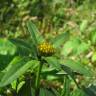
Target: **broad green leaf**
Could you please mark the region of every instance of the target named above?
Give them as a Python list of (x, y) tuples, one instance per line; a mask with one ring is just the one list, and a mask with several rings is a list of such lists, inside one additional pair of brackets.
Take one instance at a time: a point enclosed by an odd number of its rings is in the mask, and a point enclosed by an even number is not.
[(10, 65), (9, 63), (9, 67), (8, 70), (4, 76), (2, 78), (0, 83), (0, 87), (1, 87), (5, 86), (9, 84), (13, 81), (15, 80), (20, 76), (26, 72), (29, 68), (33, 66), (33, 65), (38, 63), (38, 61), (34, 60), (28, 61), (28, 59), (26, 58), (17, 58), (19, 57), (15, 58), (16, 59), (12, 61)]
[(50, 43), (51, 41), (54, 46), (55, 47), (59, 47), (63, 44), (64, 44), (65, 41), (69, 39), (69, 32), (65, 32), (61, 34), (51, 40)]
[(3, 55), (14, 55), (16, 51), (16, 48), (14, 44), (13, 44), (8, 40), (6, 39), (8, 38), (0, 38), (0, 54)]
[(47, 58), (43, 58), (47, 61), (48, 64), (54, 68), (56, 68), (56, 70), (60, 70), (61, 68), (59, 60), (55, 57), (45, 57)]
[(65, 60), (61, 62), (66, 66), (70, 68), (74, 71), (84, 75), (87, 76), (92, 76), (92, 74), (91, 70), (90, 70), (78, 61), (76, 62), (72, 60), (68, 59), (70, 60)]

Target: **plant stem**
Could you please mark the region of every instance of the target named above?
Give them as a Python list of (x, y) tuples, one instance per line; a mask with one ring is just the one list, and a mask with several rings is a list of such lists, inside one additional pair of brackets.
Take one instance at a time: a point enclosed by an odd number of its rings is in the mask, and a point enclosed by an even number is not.
[(35, 92), (35, 96), (39, 96), (39, 92), (40, 88), (39, 89), (40, 85), (40, 75), (43, 63), (42, 64), (42, 60), (39, 65), (37, 75), (36, 79), (36, 83), (35, 88), (36, 86)]
[(16, 91), (17, 93), (17, 88), (19, 83), (19, 79), (17, 77), (16, 84)]

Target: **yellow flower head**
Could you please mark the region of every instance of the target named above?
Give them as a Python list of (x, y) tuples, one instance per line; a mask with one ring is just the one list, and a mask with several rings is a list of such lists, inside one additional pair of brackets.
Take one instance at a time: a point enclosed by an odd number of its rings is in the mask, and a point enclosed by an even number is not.
[(50, 44), (46, 42), (43, 43), (38, 46), (38, 50), (40, 54), (40, 55), (45, 56), (52, 56), (50, 55), (54, 54), (55, 50), (55, 48)]

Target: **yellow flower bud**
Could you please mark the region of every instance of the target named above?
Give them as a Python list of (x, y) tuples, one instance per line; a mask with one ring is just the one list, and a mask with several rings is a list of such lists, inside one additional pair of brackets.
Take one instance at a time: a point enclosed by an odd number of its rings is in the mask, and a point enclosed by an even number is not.
[(38, 51), (41, 56), (50, 56), (54, 54), (55, 50), (55, 48), (50, 44), (46, 42), (43, 43), (39, 45), (38, 46)]

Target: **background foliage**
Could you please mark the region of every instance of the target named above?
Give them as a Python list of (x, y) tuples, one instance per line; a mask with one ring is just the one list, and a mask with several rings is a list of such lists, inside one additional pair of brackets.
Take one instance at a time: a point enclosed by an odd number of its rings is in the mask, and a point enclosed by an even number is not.
[[(6, 39), (13, 38), (20, 39), (28, 41), (29, 43), (31, 42), (30, 33), (28, 33), (27, 27), (31, 25), (30, 24), (26, 26), (27, 21), (30, 20), (34, 22), (39, 30), (39, 34), (40, 34), (44, 37), (46, 41), (50, 41), (57, 47), (57, 57), (65, 60), (60, 62), (66, 62), (66, 66), (72, 68), (72, 70), (78, 71), (83, 74), (88, 75), (84, 70), (83, 67), (80, 70), (79, 64), (81, 64), (92, 71), (92, 75), (94, 75), (90, 78), (85, 77), (87, 76), (81, 77), (83, 76), (77, 76), (77, 81), (80, 85), (81, 86), (85, 85), (87, 89), (83, 89), (90, 95), (95, 96), (96, 92), (96, 40), (96, 1), (94, 0), (0, 0), (0, 52), (0, 67), (1, 73), (5, 71), (6, 68), (10, 63), (13, 58), (19, 54), (23, 56), (27, 56), (25, 55), (30, 53), (29, 49), (33, 46), (30, 47), (28, 44), (22, 43), (24, 41), (20, 41), (18, 40), (15, 42), (22, 42), (20, 43), (19, 43), (15, 46), (11, 41)], [(74, 91), (71, 92), (71, 96), (85, 96), (85, 93), (81, 92), (82, 90), (76, 89), (78, 88), (75, 89), (76, 86), (74, 85), (72, 80), (66, 82), (72, 82), (74, 87)], [(48, 92), (53, 96), (47, 89), (41, 88), (40, 91), (41, 96), (43, 96), (42, 91), (45, 95), (47, 91)], [(49, 82), (47, 82), (49, 87), (52, 84), (49, 84), (49, 83), (53, 77), (49, 76), (47, 78)], [(52, 58), (47, 58), (45, 59), (52, 63)], [(26, 45), (28, 48), (22, 47), (25, 49), (22, 49), (20, 45), (22, 44), (22, 46)], [(50, 72), (48, 68), (47, 73), (46, 70), (42, 70), (47, 74), (48, 73), (49, 74)], [(64, 85), (58, 83), (56, 83), (61, 87)], [(57, 65), (53, 64), (57, 69), (59, 68)], [(59, 36), (58, 38), (52, 39), (53, 38), (57, 36)], [(35, 57), (36, 53), (32, 53)], [(78, 66), (74, 66), (75, 62)], [(58, 80), (54, 82), (60, 81), (62, 84), (62, 81)], [(6, 78), (3, 80), (6, 80), (7, 76), (3, 77)], [(54, 74), (53, 68), (52, 70), (50, 69)], [(38, 41), (43, 41), (39, 38), (40, 40)], [(58, 47), (61, 43), (62, 45)], [(26, 69), (24, 67), (24, 70), (28, 70)], [(1, 74), (0, 74), (1, 77), (3, 75)], [(16, 47), (19, 46), (18, 48)], [(54, 59), (56, 62), (55, 58)], [(32, 61), (28, 62), (29, 63)], [(33, 61), (36, 62), (38, 61)], [(28, 85), (23, 85), (26, 86)], [(95, 89), (95, 94), (94, 92)]]

